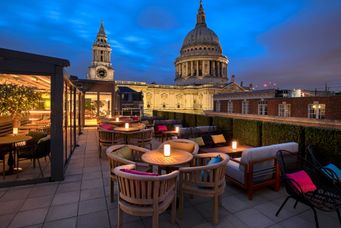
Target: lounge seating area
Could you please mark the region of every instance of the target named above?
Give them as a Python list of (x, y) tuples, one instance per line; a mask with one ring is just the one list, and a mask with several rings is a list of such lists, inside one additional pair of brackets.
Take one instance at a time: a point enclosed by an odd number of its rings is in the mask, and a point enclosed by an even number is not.
[[(112, 168), (116, 168), (122, 176), (125, 184), (124, 178), (135, 178), (137, 174), (122, 172), (122, 169), (131, 169), (136, 165), (140, 165), (139, 157), (148, 152), (148, 148), (143, 149), (141, 153), (136, 153), (134, 164), (127, 159), (123, 158), (124, 154), (121, 149), (126, 146), (112, 146), (107, 149), (108, 154), (115, 155), (98, 157), (98, 148), (97, 129), (85, 128), (84, 134), (80, 136), (79, 145), (72, 156), (65, 174), (65, 180), (61, 182), (55, 182), (4, 189), (0, 189), (0, 216), (3, 226), (28, 226), (33, 225), (65, 227), (115, 227), (119, 224), (118, 207), (119, 198), (128, 199), (121, 206), (120, 215), (122, 227), (150, 227), (158, 223), (160, 227), (196, 227), (200, 226), (211, 227), (216, 223), (218, 227), (315, 227), (315, 222), (312, 210), (302, 203), (298, 203), (294, 209), (295, 201), (289, 200), (278, 215), (275, 214), (287, 196), (284, 185), (278, 193), (271, 188), (265, 187), (254, 192), (253, 200), (249, 200), (244, 191), (230, 181), (224, 181), (227, 164), (231, 160), (224, 153), (222, 161), (212, 165), (204, 165), (217, 154), (200, 153), (193, 155), (193, 162), (196, 166), (189, 166), (181, 168), (170, 174), (163, 173), (157, 176), (145, 176), (147, 180), (166, 178), (173, 175), (178, 175), (176, 198), (180, 199), (177, 203), (175, 222), (172, 204), (174, 192), (172, 187), (166, 188), (169, 192), (160, 192), (159, 198), (169, 196), (167, 202), (159, 204), (160, 214), (151, 214), (152, 209), (146, 209), (144, 213), (131, 205), (128, 201), (132, 202), (137, 196), (126, 198), (127, 192), (120, 196), (120, 192), (124, 185), (119, 186), (117, 179), (111, 184), (112, 175), (118, 176)], [(320, 227), (339, 227), (337, 213), (323, 213), (317, 212)], [(158, 149), (162, 142), (158, 139), (152, 138), (152, 149)], [(144, 172), (155, 172), (150, 167), (141, 165), (147, 169), (137, 169)], [(159, 202), (154, 200), (148, 200), (147, 194), (144, 203), (151, 206), (151, 202)], [(116, 161), (123, 161), (110, 167), (112, 158)], [(140, 176), (138, 176), (139, 185), (146, 186)], [(137, 147), (127, 146), (133, 151)], [(118, 167), (128, 163), (129, 167)], [(27, 216), (35, 217), (37, 219), (27, 219)], [(187, 178), (190, 172), (194, 178)], [(183, 211), (181, 200), (183, 193)], [(174, 186), (174, 178), (172, 184), (166, 186)], [(209, 193), (213, 189), (220, 190)], [(159, 221), (154, 221), (157, 215)], [(115, 191), (111, 193), (112, 186)]]

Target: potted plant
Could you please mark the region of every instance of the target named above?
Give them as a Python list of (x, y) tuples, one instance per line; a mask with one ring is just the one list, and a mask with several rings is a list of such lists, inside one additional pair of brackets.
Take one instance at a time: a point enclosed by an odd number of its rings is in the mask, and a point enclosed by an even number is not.
[(29, 113), (29, 110), (31, 110), (37, 106), (39, 101), (41, 98), (41, 94), (34, 89), (35, 88), (20, 85), (12, 84), (0, 84), (0, 116), (8, 116), (12, 118), (13, 123), (13, 127), (20, 127), (20, 118)]

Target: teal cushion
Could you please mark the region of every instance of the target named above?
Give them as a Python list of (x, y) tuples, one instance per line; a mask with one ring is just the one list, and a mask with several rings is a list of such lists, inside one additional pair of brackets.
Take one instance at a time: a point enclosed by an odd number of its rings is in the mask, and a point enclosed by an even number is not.
[[(214, 157), (210, 159), (210, 160), (207, 165), (212, 165), (218, 163), (222, 161), (222, 157), (219, 155), (218, 155)], [(202, 180), (204, 180), (204, 178), (205, 172), (203, 171), (202, 170), (201, 175)]]
[(323, 170), (324, 174), (325, 173), (329, 176), (331, 175), (330, 172), (329, 172), (326, 170), (324, 170), (327, 169), (331, 170), (335, 173), (331, 174), (334, 176), (331, 178), (341, 180), (341, 171), (338, 167), (331, 163), (327, 165), (322, 168), (326, 168)]

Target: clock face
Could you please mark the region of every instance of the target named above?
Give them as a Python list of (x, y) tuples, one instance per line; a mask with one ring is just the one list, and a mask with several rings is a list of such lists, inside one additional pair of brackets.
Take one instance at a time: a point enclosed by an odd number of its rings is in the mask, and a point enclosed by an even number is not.
[(105, 69), (98, 69), (97, 72), (97, 77), (101, 78), (105, 78), (107, 75), (107, 73)]

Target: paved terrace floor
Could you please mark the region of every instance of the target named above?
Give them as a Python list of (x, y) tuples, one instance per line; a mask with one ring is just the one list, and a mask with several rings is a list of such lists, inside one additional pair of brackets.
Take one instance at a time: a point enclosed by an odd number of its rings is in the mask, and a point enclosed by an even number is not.
[[(0, 190), (0, 227), (61, 227), (65, 228), (72, 227), (117, 227), (117, 202), (111, 203), (109, 196), (109, 165), (105, 155), (100, 160), (98, 157), (96, 131), (92, 129), (85, 129), (84, 134), (80, 137), (79, 146), (74, 153), (67, 169), (65, 181), (61, 182), (40, 184), (28, 186), (14, 187)], [(293, 208), (294, 201), (290, 201), (281, 212), (280, 216), (276, 218), (275, 213), (286, 196), (284, 189), (279, 192), (275, 192), (270, 189), (263, 190), (256, 193), (253, 200), (249, 201), (243, 191), (228, 184), (225, 191), (220, 209), (220, 224), (216, 227), (286, 227), (295, 228), (314, 227), (314, 220), (312, 211), (302, 204), (298, 204), (297, 209)], [(176, 224), (171, 224), (169, 211), (160, 216), (160, 227), (213, 227), (211, 220), (211, 199), (195, 197), (192, 199), (186, 198), (183, 220), (177, 219)], [(124, 227), (151, 227), (151, 218), (135, 217), (124, 215)], [(328, 213), (318, 212), (320, 227), (340, 227), (336, 213)], [(154, 146), (160, 143), (155, 141)]]

